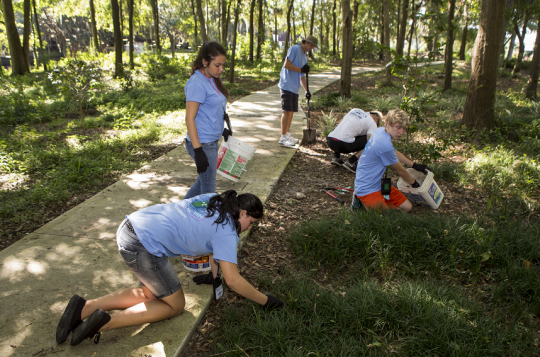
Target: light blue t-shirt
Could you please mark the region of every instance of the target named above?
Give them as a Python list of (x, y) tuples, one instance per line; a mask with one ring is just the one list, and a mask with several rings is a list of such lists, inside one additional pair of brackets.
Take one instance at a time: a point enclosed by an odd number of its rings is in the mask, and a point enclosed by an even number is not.
[[(199, 141), (202, 143), (209, 143), (220, 139), (222, 135), (224, 127), (224, 121), (223, 116), (225, 112), (227, 99), (219, 90), (215, 84), (214, 78), (208, 78), (197, 69), (186, 84), (185, 91), (186, 101), (191, 101), (200, 103), (195, 119)], [(191, 141), (188, 134), (187, 138)]]
[(380, 127), (374, 131), (370, 139), (366, 145), (362, 153), (357, 166), (355, 182), (354, 181), (355, 193), (358, 196), (363, 196), (381, 190), (381, 180), (387, 166), (395, 164), (399, 161), (397, 157), (395, 149), (392, 144), (391, 136), (386, 132), (384, 127)]
[[(280, 73), (280, 79), (278, 85), (280, 89), (292, 92), (298, 94), (299, 89), (301, 84), (300, 78), (305, 76), (304, 73), (301, 73), (288, 70), (283, 66)], [(288, 51), (286, 58), (290, 60), (292, 64), (300, 68), (307, 64), (307, 58), (305, 54), (302, 50), (301, 45), (293, 45)]]
[(223, 260), (237, 265), (237, 246), (239, 239), (233, 222), (224, 226), (220, 224), (213, 224), (220, 214), (216, 213), (213, 217), (206, 217), (207, 213), (206, 206), (211, 197), (217, 193), (208, 193), (173, 203), (153, 205), (130, 214), (128, 217), (142, 245), (153, 255), (173, 257), (184, 255), (196, 256), (213, 253), (216, 261)]

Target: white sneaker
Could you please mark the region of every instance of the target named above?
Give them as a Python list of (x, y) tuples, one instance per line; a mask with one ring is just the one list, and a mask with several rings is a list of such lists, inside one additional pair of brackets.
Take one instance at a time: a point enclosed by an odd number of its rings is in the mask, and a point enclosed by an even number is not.
[(277, 142), (281, 145), (289, 147), (294, 147), (295, 145), (295, 143), (289, 139), (290, 138), (285, 135), (282, 135), (279, 141)]
[(293, 137), (292, 136), (290, 133), (286, 133), (286, 136), (295, 144), (296, 144), (300, 141), (299, 140)]

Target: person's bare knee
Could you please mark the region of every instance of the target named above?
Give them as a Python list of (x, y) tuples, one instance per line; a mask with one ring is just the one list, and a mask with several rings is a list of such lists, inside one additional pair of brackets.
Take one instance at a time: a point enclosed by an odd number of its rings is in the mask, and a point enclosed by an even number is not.
[(184, 311), (185, 305), (185, 297), (182, 289), (178, 290), (178, 291), (171, 295), (161, 299), (160, 300), (167, 304), (171, 309), (171, 314), (168, 318), (174, 317), (179, 315)]
[(407, 213), (411, 211), (412, 209), (412, 203), (407, 199), (404, 203), (397, 207), (400, 211)]

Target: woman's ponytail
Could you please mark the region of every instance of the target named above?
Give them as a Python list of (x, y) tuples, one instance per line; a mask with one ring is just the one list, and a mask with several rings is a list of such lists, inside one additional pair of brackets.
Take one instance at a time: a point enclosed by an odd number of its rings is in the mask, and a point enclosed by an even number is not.
[(258, 219), (262, 218), (264, 214), (264, 208), (259, 198), (253, 194), (247, 193), (239, 194), (233, 190), (228, 190), (220, 195), (216, 195), (211, 198), (207, 206), (207, 217), (212, 217), (217, 211), (219, 214), (218, 218), (213, 222), (224, 226), (231, 223), (234, 223), (237, 233), (240, 233), (241, 226), (239, 221), (240, 211), (245, 210), (249, 216)]

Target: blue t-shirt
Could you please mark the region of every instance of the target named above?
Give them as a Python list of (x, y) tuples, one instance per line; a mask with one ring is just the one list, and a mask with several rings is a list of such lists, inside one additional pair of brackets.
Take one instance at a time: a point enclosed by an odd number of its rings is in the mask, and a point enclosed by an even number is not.
[[(195, 119), (199, 141), (202, 143), (209, 143), (220, 139), (222, 135), (224, 127), (224, 120), (223, 118), (225, 111), (227, 99), (219, 90), (215, 84), (214, 78), (207, 78), (201, 71), (196, 70), (186, 84), (185, 91), (186, 101), (191, 101), (200, 103)], [(187, 138), (191, 141), (188, 134)]]
[(384, 127), (380, 127), (374, 131), (370, 139), (366, 145), (362, 153), (357, 166), (355, 182), (354, 181), (355, 193), (358, 196), (363, 196), (381, 190), (381, 179), (384, 174), (386, 167), (399, 162), (395, 149), (392, 144), (391, 136), (386, 132)]
[[(278, 85), (280, 89), (292, 92), (298, 94), (299, 89), (301, 84), (300, 78), (305, 76), (304, 73), (301, 73), (288, 70), (283, 66), (280, 73), (280, 79)], [(307, 64), (307, 58), (305, 54), (302, 50), (301, 45), (293, 45), (288, 51), (286, 58), (290, 60), (292, 64), (300, 68)]]
[(206, 206), (209, 199), (217, 193), (208, 193), (173, 203), (153, 205), (135, 212), (128, 216), (138, 238), (147, 251), (156, 256), (162, 256), (175, 257), (181, 255), (197, 256), (213, 253), (216, 261), (223, 260), (237, 265), (237, 246), (239, 239), (233, 222), (224, 226), (220, 224), (213, 224), (220, 214), (216, 213), (213, 217), (206, 217), (207, 213)]

